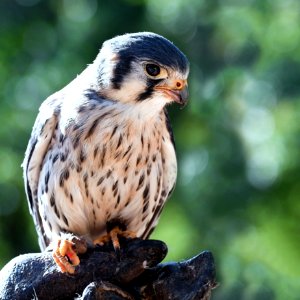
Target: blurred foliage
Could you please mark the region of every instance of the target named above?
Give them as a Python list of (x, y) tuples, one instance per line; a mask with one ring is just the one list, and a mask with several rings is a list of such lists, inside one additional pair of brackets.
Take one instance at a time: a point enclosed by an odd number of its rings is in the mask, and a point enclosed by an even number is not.
[(1, 122), (0, 133), (0, 267), (19, 253), (38, 251), (36, 235), (26, 202), (20, 165), (39, 106), (42, 100), (74, 78), (96, 55), (103, 41), (117, 34), (147, 30), (159, 33), (174, 41), (187, 55), (191, 63), (190, 90), (192, 94), (187, 109), (169, 108), (178, 148), (179, 172), (177, 188), (166, 208), (153, 237), (165, 240), (170, 248), (168, 259), (181, 259), (195, 254), (202, 249), (211, 249), (215, 255), (220, 286), (215, 292), (213, 299), (300, 299), (300, 175), (300, 1), (294, 0), (188, 0), (139, 0), (108, 1), (84, 0), (43, 1), (39, 0), (1, 0), (0, 5), (0, 118)]

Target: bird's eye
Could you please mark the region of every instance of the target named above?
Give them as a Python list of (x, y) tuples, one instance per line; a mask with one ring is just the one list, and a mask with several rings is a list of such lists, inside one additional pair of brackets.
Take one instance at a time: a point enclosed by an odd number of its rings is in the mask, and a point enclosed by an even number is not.
[(145, 69), (148, 75), (153, 76), (151, 77), (155, 77), (159, 75), (161, 71), (160, 67), (159, 66), (155, 64), (152, 64), (148, 63), (150, 64), (146, 64)]

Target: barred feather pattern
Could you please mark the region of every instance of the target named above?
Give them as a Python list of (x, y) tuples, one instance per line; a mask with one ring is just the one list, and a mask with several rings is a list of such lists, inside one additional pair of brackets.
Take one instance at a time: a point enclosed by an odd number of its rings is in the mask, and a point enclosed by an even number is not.
[(29, 204), (39, 235), (42, 250), (63, 232), (70, 232), (93, 240), (105, 234), (108, 223), (115, 220), (121, 220), (128, 230), (135, 232), (138, 237), (147, 238), (156, 225), (163, 206), (175, 185), (177, 170), (176, 157), (171, 133), (168, 127), (166, 111), (162, 108), (146, 116), (141, 113), (145, 108), (138, 109), (137, 105), (120, 103), (103, 99), (93, 89), (85, 91), (79, 99), (65, 99), (63, 94), (54, 94), (42, 104), (25, 156), (23, 166)]

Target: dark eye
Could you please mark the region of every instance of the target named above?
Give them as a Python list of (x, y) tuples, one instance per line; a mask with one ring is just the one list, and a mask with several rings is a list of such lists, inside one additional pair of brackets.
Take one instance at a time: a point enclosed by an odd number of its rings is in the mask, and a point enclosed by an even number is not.
[(148, 73), (148, 75), (155, 77), (159, 75), (160, 73), (160, 67), (158, 65), (154, 64), (147, 64), (145, 68), (147, 73)]

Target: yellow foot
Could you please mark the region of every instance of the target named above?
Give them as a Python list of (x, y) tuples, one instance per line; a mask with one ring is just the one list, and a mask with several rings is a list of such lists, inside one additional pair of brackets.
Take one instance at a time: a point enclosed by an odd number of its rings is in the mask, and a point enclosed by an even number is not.
[(56, 242), (52, 255), (61, 272), (65, 273), (74, 274), (75, 270), (75, 266), (79, 265), (80, 260), (77, 254), (83, 254), (87, 249), (86, 242), (78, 238), (71, 235), (69, 235), (64, 238), (59, 238)]
[(108, 242), (111, 241), (115, 250), (116, 251), (117, 251), (121, 248), (120, 247), (119, 237), (130, 238), (135, 238), (137, 237), (135, 233), (131, 231), (124, 231), (122, 230), (117, 226), (115, 227), (105, 235), (100, 237), (95, 240), (94, 239), (94, 244), (97, 245), (103, 245)]

